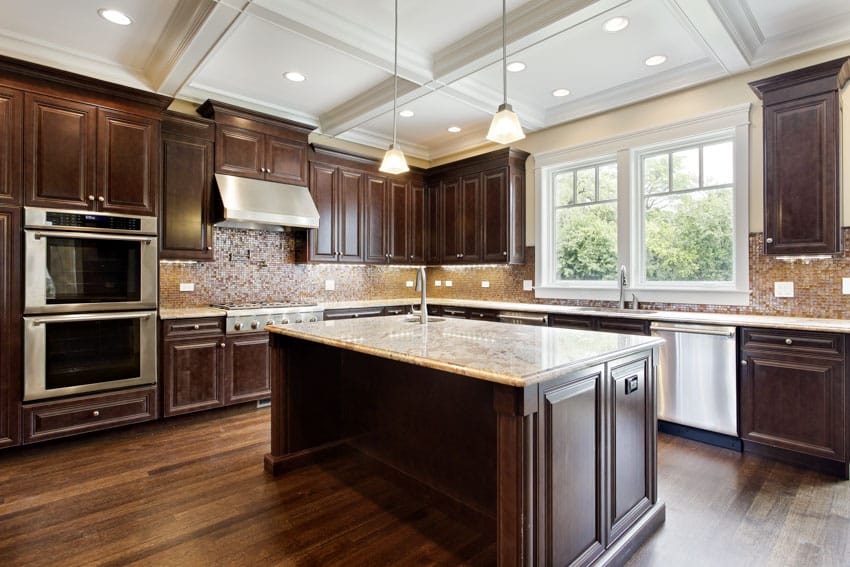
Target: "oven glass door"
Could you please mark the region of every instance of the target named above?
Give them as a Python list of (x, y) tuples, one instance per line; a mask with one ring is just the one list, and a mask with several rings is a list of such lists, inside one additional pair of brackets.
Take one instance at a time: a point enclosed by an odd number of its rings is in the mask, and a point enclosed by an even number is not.
[(156, 307), (156, 258), (157, 238), (149, 236), (132, 236), (26, 230), (26, 294), (25, 313), (66, 312), (117, 309), (148, 309)]
[(143, 312), (59, 315), (24, 317), (25, 363), (25, 385), (24, 400), (33, 400), (147, 384), (156, 383), (156, 311)]

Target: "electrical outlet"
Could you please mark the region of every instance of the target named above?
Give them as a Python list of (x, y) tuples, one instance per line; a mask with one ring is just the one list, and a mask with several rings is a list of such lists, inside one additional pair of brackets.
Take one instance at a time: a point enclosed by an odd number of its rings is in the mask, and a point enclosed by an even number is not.
[(482, 280), (484, 281), (481, 281), (481, 287), (484, 288), (489, 288), (490, 286), (490, 282), (486, 280)]
[(194, 291), (194, 283), (180, 283), (179, 286), (179, 291), (182, 292), (190, 292)]
[(844, 277), (846, 278), (842, 278), (842, 294), (850, 294), (850, 278)]
[(442, 286), (442, 281), (440, 280), (435, 280), (434, 283), (435, 286), (438, 287)]
[(405, 282), (405, 286), (409, 288), (415, 287), (414, 286), (414, 281), (408, 280), (406, 281)]
[(794, 282), (774, 282), (774, 293), (775, 297), (783, 297), (787, 298), (794, 297)]
[(526, 291), (532, 291), (533, 289), (533, 280), (523, 280), (523, 290)]
[(445, 286), (448, 287), (452, 287), (453, 284), (451, 280), (446, 280), (445, 282)]
[(328, 291), (334, 291), (335, 289), (335, 281), (331, 279), (327, 279), (329, 280), (325, 280), (325, 290)]

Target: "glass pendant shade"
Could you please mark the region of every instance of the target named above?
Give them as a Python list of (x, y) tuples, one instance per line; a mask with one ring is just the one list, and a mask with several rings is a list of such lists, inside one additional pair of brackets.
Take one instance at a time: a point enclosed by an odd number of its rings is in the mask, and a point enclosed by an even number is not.
[(512, 110), (510, 104), (501, 104), (493, 118), (488, 132), (486, 138), (491, 141), (501, 144), (508, 144), (525, 138), (518, 116)]
[(400, 149), (395, 148), (393, 143), (386, 152), (378, 171), (391, 174), (398, 174), (410, 171), (404, 155)]

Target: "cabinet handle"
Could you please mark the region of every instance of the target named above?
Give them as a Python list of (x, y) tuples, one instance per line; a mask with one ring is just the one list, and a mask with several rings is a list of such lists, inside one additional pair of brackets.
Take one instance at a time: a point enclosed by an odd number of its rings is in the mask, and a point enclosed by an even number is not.
[(765, 241), (767, 244), (771, 244), (774, 241), (772, 237), (769, 237), (765, 239)]
[(199, 330), (200, 328), (201, 327), (197, 324), (196, 324), (192, 326), (194, 330)]
[(95, 417), (99, 417), (100, 415), (100, 414), (99, 410), (95, 410), (92, 412), (92, 416)]
[(88, 195), (87, 199), (93, 202), (95, 199), (94, 195)]
[(792, 339), (786, 337), (785, 344), (789, 345), (793, 344), (793, 343)]
[(98, 201), (102, 203), (105, 202), (105, 198), (102, 196), (97, 197)]
[(226, 347), (226, 343), (223, 342), (219, 344), (220, 348), (224, 348)]

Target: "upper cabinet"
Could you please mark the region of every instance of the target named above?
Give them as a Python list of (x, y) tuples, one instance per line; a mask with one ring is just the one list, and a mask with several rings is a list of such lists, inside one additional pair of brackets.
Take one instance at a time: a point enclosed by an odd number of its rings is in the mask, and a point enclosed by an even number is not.
[(22, 180), (22, 117), (23, 95), (21, 91), (0, 86), (0, 203), (13, 204), (19, 204), (21, 196), (20, 191)]
[(160, 223), (160, 259), (212, 260), (214, 256), (213, 249), (213, 198), (212, 194), (213, 156), (215, 125), (212, 121), (171, 112), (163, 114), (162, 127), (162, 189)]
[(764, 238), (766, 254), (798, 255), (803, 254), (833, 254), (842, 251), (840, 216), (840, 171), (841, 109), (840, 90), (850, 76), (850, 59), (844, 58), (749, 83), (751, 87), (763, 101), (764, 147)]
[(306, 125), (243, 109), (216, 101), (208, 100), (198, 109), (198, 113), (208, 118), (214, 118), (217, 124), (215, 152), (215, 172), (220, 173), (299, 185), (308, 185), (308, 135), (313, 128)]
[(525, 262), (525, 161), (529, 154), (518, 150), (507, 148), (428, 170), (428, 201), (425, 207), (430, 213), (427, 258), (430, 263), (502, 263), (521, 264)]

